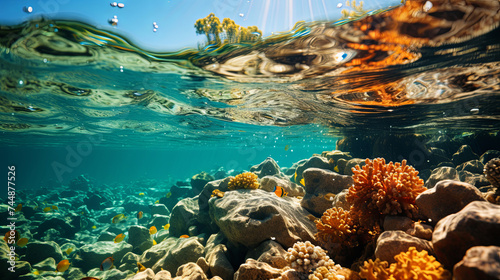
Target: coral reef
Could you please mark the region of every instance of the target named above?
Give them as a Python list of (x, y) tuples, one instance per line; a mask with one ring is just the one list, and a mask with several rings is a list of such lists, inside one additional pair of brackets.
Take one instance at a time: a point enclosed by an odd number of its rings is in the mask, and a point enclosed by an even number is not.
[(340, 266), (336, 265), (328, 256), (325, 250), (318, 246), (314, 246), (311, 242), (308, 241), (304, 242), (296, 242), (293, 247), (289, 248), (285, 256), (285, 260), (290, 264), (290, 267), (300, 273), (308, 273), (314, 270), (319, 267), (324, 267), (330, 269), (340, 268)]
[(257, 189), (259, 188), (258, 177), (257, 175), (251, 172), (246, 172), (241, 174), (240, 174), (231, 179), (228, 185), (229, 190), (244, 189)]
[(395, 256), (394, 258), (396, 262), (391, 264), (388, 268), (388, 262), (384, 261), (380, 261), (380, 259), (365, 261), (364, 265), (361, 269), (360, 275), (363, 279), (374, 280), (390, 280), (403, 279), (426, 280), (428, 279), (441, 280), (451, 279), (451, 273), (443, 268), (443, 266), (432, 256), (428, 255), (428, 252), (424, 250), (418, 252), (415, 247), (410, 247), (407, 252), (403, 252)]
[(488, 180), (495, 189), (488, 193), (486, 197), (487, 200), (491, 202), (496, 204), (500, 204), (500, 158), (494, 158), (490, 160), (484, 165), (484, 169), (483, 171), (487, 180)]
[(415, 198), (426, 189), (423, 185), (423, 180), (418, 177), (418, 172), (412, 166), (406, 165), (406, 160), (394, 164), (391, 162), (387, 165), (384, 158), (377, 158), (373, 160), (367, 159), (365, 161), (366, 165), (361, 168), (357, 165), (353, 170), (354, 185), (350, 187), (347, 196), (348, 202), (352, 203), (353, 210), (358, 211), (364, 214), (373, 215), (377, 216), (383, 214), (394, 215), (402, 213), (413, 219), (417, 214), (417, 209), (415, 203)]
[(328, 247), (327, 243), (328, 244), (333, 243), (339, 243), (345, 245), (351, 246), (355, 244), (356, 224), (355, 226), (354, 221), (350, 215), (349, 211), (345, 211), (343, 208), (334, 207), (329, 209), (324, 212), (321, 218), (315, 221), (318, 230), (317, 237), (320, 243), (326, 245), (323, 247)]

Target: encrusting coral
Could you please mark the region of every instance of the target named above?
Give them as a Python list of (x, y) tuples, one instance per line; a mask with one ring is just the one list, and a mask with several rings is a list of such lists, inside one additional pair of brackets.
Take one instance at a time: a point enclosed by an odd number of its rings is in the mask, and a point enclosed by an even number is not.
[(228, 187), (230, 190), (243, 189), (257, 189), (259, 188), (258, 177), (257, 175), (251, 172), (246, 172), (241, 174), (240, 174), (231, 179), (229, 183), (228, 182)]
[(349, 211), (345, 211), (344, 209), (336, 207), (328, 209), (322, 215), (321, 219), (315, 220), (316, 226), (318, 231), (317, 236), (320, 243), (325, 244), (325, 247), (330, 247), (326, 244), (335, 243), (339, 243), (343, 245), (351, 246), (355, 244), (356, 225), (350, 215)]
[(406, 165), (406, 160), (394, 164), (391, 162), (387, 165), (384, 158), (375, 158), (373, 161), (369, 159), (365, 160), (366, 165), (361, 168), (357, 165), (352, 170), (354, 183), (349, 189), (346, 199), (352, 205), (351, 210), (357, 213), (362, 213), (361, 216), (395, 215), (402, 213), (413, 219), (417, 213), (415, 202), (415, 198), (426, 189), (423, 185), (424, 181), (418, 177), (418, 172), (412, 166)]
[(387, 262), (377, 259), (374, 261), (366, 261), (359, 274), (363, 279), (372, 280), (397, 280), (401, 279), (416, 280), (446, 280), (451, 279), (451, 273), (445, 269), (443, 267), (433, 256), (428, 255), (428, 252), (424, 250), (418, 252), (415, 247), (410, 247), (407, 252), (402, 252), (394, 257), (396, 262), (391, 264), (389, 268)]

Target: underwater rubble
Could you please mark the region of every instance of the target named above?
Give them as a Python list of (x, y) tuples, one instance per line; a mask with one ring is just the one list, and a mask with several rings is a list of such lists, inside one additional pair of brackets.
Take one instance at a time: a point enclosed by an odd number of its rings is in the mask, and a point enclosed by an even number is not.
[(371, 139), (356, 139), (347, 137), (338, 141), (336, 149), (313, 155), (284, 169), (270, 157), (246, 171), (225, 170), (220, 169), (200, 173), (174, 184), (152, 180), (139, 180), (126, 185), (102, 185), (86, 175), (77, 176), (70, 184), (17, 192), (21, 205), (9, 205), (4, 201), (0, 206), (0, 218), (7, 219), (10, 211), (15, 211), (17, 217), (15, 233), (4, 226), (5, 242), (0, 242), (0, 266), (5, 272), (13, 263), (15, 272), (2, 274), (2, 279), (107, 279), (161, 280), (172, 279), (338, 279), (500, 279), (500, 148), (494, 145), (476, 146), (474, 141), (438, 138), (428, 139), (423, 144), (429, 161), (416, 168), (405, 159), (383, 158), (384, 140), (364, 147), (370, 150), (369, 157), (362, 158), (355, 150), (357, 145), (369, 143)]

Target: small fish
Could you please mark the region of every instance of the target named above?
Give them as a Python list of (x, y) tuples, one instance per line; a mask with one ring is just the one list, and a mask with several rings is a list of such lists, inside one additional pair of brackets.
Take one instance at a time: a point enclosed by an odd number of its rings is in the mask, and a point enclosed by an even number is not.
[(20, 204), (22, 203), (18, 204), (16, 208), (15, 207), (15, 212), (18, 212), (22, 210), (22, 204)]
[(157, 245), (156, 239), (155, 241), (153, 238), (153, 246), (156, 245)]
[(74, 248), (73, 247), (69, 247), (69, 248), (65, 250), (65, 252), (68, 256), (69, 255), (73, 252)]
[(101, 280), (99, 278), (91, 277), (85, 277), (83, 278), (79, 280)]
[(303, 186), (305, 186), (305, 181), (303, 177), (300, 181), (300, 184)]
[(138, 196), (144, 196), (146, 194), (142, 192), (138, 194), (140, 195)]
[(44, 212), (48, 212), (52, 211), (52, 208), (50, 207), (45, 207), (43, 210)]
[(170, 224), (168, 223), (166, 224), (162, 227), (166, 230), (168, 230), (170, 228)]
[(275, 186), (274, 191), (275, 194), (279, 197), (283, 197), (288, 195), (288, 194), (284, 189), (283, 187), (279, 186)]
[[(6, 233), (4, 237), (4, 239), (8, 244), (12, 244), (14, 243), (9, 243), (9, 240), (12, 235), (11, 236), (11, 231), (10, 231), (6, 232)], [(14, 241), (17, 243), (20, 237), (20, 233), (16, 230), (14, 230)], [(12, 242), (11, 240), (10, 242)]]
[(155, 226), (151, 226), (149, 230), (149, 233), (152, 235), (157, 233), (157, 228)]
[(334, 167), (334, 171), (336, 172), (340, 172), (339, 171), (338, 165)]
[(56, 211), (59, 210), (57, 206), (56, 205), (52, 205), (51, 208)]
[(143, 218), (143, 211), (139, 211), (137, 214), (137, 219), (139, 219)]
[(119, 214), (115, 216), (114, 216), (112, 220), (112, 223), (116, 224), (117, 223), (121, 222), (121, 221), (126, 219), (127, 217), (123, 214)]
[(92, 229), (96, 229), (97, 228), (94, 224), (92, 227)]
[(114, 243), (119, 243), (124, 240), (125, 236), (126, 238), (125, 234), (121, 233), (117, 235), (114, 239)]
[(159, 204), (159, 200), (158, 200), (154, 202), (156, 203), (154, 204)]
[(189, 235), (182, 235), (178, 238), (189, 238)]
[(105, 271), (111, 269), (113, 266), (114, 259), (113, 257), (109, 257), (107, 258), (101, 263), (100, 268), (101, 271)]
[(138, 271), (139, 272), (141, 272), (146, 270), (146, 267), (140, 263), (138, 262), (137, 261)]
[(27, 239), (29, 238), (20, 238), (17, 242), (16, 244), (20, 247), (22, 247), (26, 246), (29, 240)]
[(332, 193), (328, 193), (324, 195), (324, 198), (328, 201), (333, 201), (333, 199), (334, 199), (336, 195)]
[(284, 147), (285, 151), (288, 151), (290, 149), (290, 145), (286, 144), (288, 145), (285, 145), (285, 149)]
[(172, 194), (172, 192), (168, 192), (166, 195), (166, 198), (170, 198)]
[(56, 272), (63, 272), (67, 270), (69, 268), (70, 264), (68, 260), (63, 260), (59, 262), (56, 268)]
[(34, 269), (33, 272), (34, 275), (40, 275), (40, 272), (36, 269)]
[(295, 183), (297, 178), (297, 174), (295, 171), (294, 176), (294, 181)]

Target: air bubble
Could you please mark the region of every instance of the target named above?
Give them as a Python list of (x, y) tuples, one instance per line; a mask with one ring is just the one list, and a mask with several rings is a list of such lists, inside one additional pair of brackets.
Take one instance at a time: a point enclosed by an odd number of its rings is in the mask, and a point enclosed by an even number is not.
[(113, 7), (116, 7), (118, 5), (117, 2), (112, 2), (109, 4)]
[(240, 17), (244, 17), (244, 14), (242, 13), (239, 14)]
[(124, 71), (124, 67), (122, 66), (118, 67), (120, 68), (120, 72), (123, 72)]
[(117, 4), (118, 8), (123, 8), (124, 6), (124, 4), (123, 3), (119, 3)]
[(433, 5), (430, 1), (426, 1), (423, 7), (423, 11), (426, 12), (428, 12), (433, 6)]
[(44, 58), (43, 61), (43, 63), (48, 63), (48, 59)]
[(116, 26), (118, 24), (118, 20), (116, 14), (113, 18), (108, 20), (108, 21), (112, 26)]
[(338, 3), (337, 6), (337, 8), (340, 8), (344, 5), (342, 3)]
[(24, 8), (23, 6), (23, 11), (27, 13), (32, 13), (33, 11), (33, 7), (29, 6), (25, 6)]

